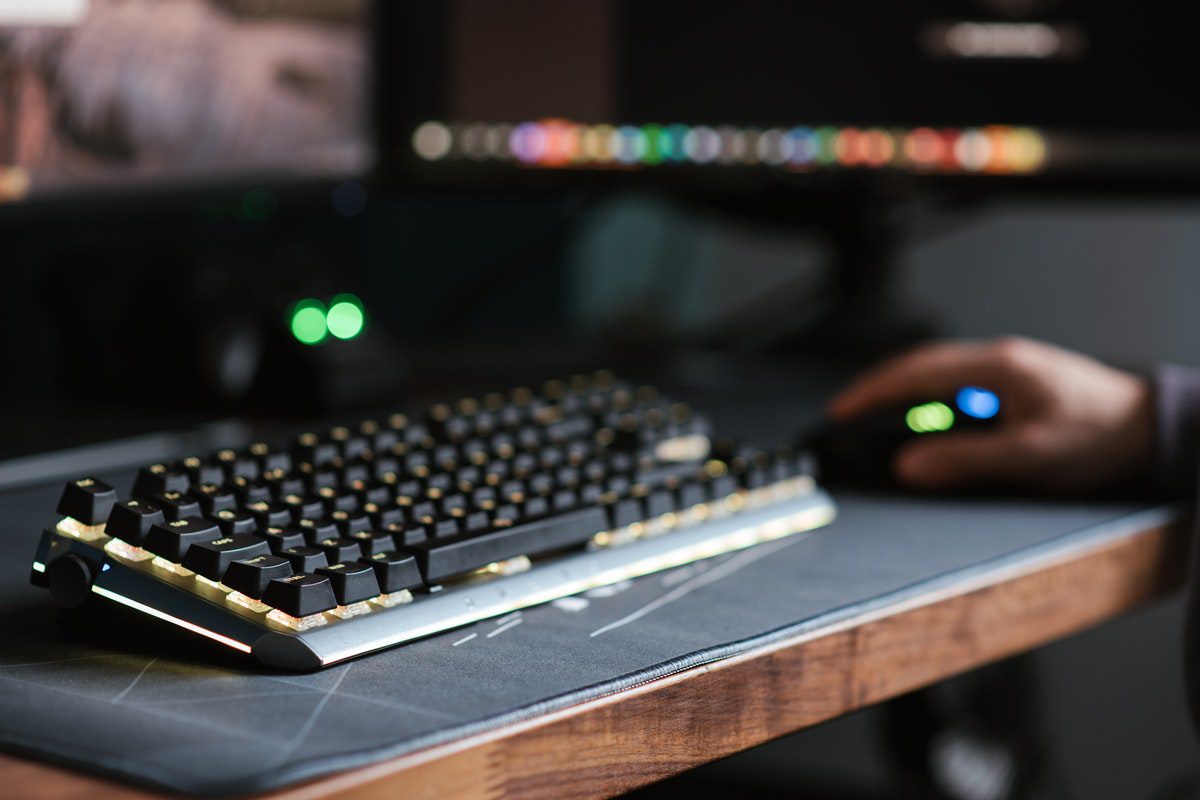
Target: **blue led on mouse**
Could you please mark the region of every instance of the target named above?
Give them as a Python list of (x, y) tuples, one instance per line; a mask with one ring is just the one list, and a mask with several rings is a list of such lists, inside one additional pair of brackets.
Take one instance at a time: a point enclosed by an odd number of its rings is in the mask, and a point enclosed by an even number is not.
[(960, 389), (956, 396), (956, 404), (961, 412), (971, 417), (982, 420), (994, 418), (998, 413), (1000, 408), (1000, 399), (996, 393), (981, 387), (967, 386)]

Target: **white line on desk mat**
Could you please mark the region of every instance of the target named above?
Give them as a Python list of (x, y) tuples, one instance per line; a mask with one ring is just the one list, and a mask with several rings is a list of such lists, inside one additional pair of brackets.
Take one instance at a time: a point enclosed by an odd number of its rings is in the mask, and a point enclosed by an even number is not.
[(799, 538), (788, 538), (772, 544), (765, 544), (747, 551), (706, 572), (689, 579), (672, 590), (630, 614), (590, 633), (589, 637), (595, 637), (635, 621), (660, 608), (685, 596), (695, 590), (717, 581), (766, 556), (774, 553), (799, 540)]

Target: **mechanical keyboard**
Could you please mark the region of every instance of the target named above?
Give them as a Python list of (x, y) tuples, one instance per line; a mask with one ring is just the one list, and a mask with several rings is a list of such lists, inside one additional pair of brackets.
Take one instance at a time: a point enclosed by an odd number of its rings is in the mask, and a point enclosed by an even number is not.
[(56, 510), (61, 519), (41, 535), (30, 577), (66, 608), (77, 608), (97, 597), (146, 613), (283, 669), (310, 670), (511, 611), (809, 530), (832, 521), (835, 506), (816, 485), (807, 457), (788, 448), (761, 449), (714, 436), (709, 421), (688, 406), (604, 372), (547, 383), (539, 393), (523, 388), (434, 406), (420, 416), (401, 414), (296, 436), (287, 447), (259, 443), (142, 467), (124, 501), (105, 482), (90, 476), (67, 482)]

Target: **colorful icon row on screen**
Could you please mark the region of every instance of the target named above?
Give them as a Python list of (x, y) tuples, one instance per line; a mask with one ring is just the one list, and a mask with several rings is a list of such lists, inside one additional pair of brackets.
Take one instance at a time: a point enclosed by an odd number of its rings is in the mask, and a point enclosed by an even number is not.
[(422, 124), (413, 132), (412, 143), (415, 154), (423, 160), (509, 161), (524, 166), (552, 168), (591, 167), (623, 168), (668, 165), (764, 166), (805, 170), (823, 167), (886, 168), (938, 171), (1007, 174), (1029, 174), (1043, 169), (1048, 156), (1045, 136), (1035, 129), (997, 125), (966, 129), (817, 127), (750, 129), (727, 126), (647, 125), (637, 126), (585, 125), (563, 120), (544, 120), (517, 124), (449, 124), (433, 121)]

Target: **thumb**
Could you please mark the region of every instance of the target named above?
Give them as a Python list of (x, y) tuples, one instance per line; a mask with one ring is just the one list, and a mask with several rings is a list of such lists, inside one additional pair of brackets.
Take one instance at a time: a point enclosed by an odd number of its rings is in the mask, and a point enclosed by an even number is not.
[(1017, 476), (1028, 463), (1028, 455), (1018, 439), (1009, 432), (940, 434), (918, 439), (903, 447), (897, 455), (893, 465), (897, 478), (903, 483), (917, 488), (932, 489), (959, 487), (999, 479)]

